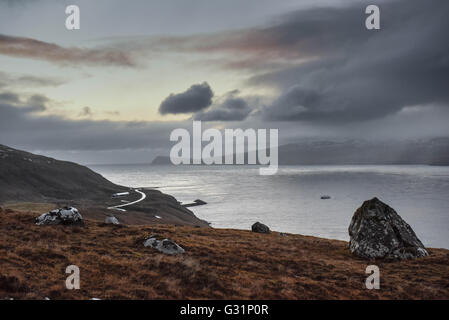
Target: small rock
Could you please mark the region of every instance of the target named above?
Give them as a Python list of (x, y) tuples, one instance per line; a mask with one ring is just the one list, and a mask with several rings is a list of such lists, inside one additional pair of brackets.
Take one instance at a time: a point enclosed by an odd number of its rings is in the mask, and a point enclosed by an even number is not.
[(424, 246), (410, 226), (390, 207), (376, 198), (364, 202), (360, 208), (354, 213), (349, 228), (350, 241), (349, 244), (351, 253), (363, 258), (372, 259), (378, 258), (399, 259), (409, 259), (427, 256), (428, 254)]
[(186, 251), (176, 243), (173, 241), (169, 239), (156, 239), (159, 237), (155, 235), (153, 235), (144, 241), (144, 246), (147, 247), (151, 247), (165, 254), (173, 255), (178, 254), (182, 254)]
[(259, 222), (256, 222), (256, 223), (252, 225), (252, 232), (268, 234), (270, 233), (270, 231), (269, 227)]
[(323, 200), (331, 199), (331, 196), (327, 195), (322, 195), (321, 198)]
[(107, 224), (110, 224), (119, 225), (120, 223), (116, 217), (114, 216), (109, 216), (107, 217), (106, 217), (104, 222)]
[(284, 233), (283, 234), (282, 232), (278, 234), (283, 237), (287, 237), (288, 235)]
[(84, 226), (84, 222), (82, 216), (76, 208), (70, 207), (64, 207), (62, 208), (53, 210), (49, 212), (43, 214), (37, 218), (36, 217), (35, 224), (38, 225), (54, 225), (58, 224), (69, 225), (77, 225)]

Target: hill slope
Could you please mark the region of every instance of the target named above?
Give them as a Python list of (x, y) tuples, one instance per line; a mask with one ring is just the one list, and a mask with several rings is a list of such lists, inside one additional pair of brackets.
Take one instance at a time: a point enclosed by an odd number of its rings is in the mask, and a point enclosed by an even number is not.
[(121, 223), (128, 224), (148, 224), (155, 223), (209, 227), (207, 222), (196, 217), (193, 212), (182, 206), (174, 197), (150, 188), (141, 188), (146, 195), (145, 200), (125, 208), (126, 212), (106, 209), (109, 207), (123, 204), (122, 201), (133, 202), (142, 196), (134, 191), (130, 192), (129, 196), (118, 199), (110, 198), (113, 193), (129, 191), (128, 187), (116, 185), (90, 169), (72, 162), (61, 161), (0, 145), (0, 204), (4, 204), (9, 208), (17, 208), (31, 211), (36, 214), (40, 213), (66, 205), (71, 205), (80, 209), (83, 217), (99, 221), (103, 221), (106, 216), (115, 214)]
[(105, 196), (110, 197), (111, 193), (119, 192), (128, 188), (116, 185), (106, 179), (99, 174), (86, 167), (71, 162), (61, 161), (0, 145), (0, 201), (37, 201), (70, 200), (83, 199), (88, 200), (103, 199)]
[[(88, 299), (92, 298), (111, 299), (377, 299), (449, 299), (449, 251), (444, 249), (428, 249), (431, 256), (419, 259), (390, 262), (386, 261), (367, 261), (350, 255), (347, 242), (290, 234), (282, 236), (276, 232), (269, 234), (258, 234), (243, 230), (182, 227), (163, 225), (139, 226), (113, 226), (87, 220), (85, 228), (65, 226), (34, 226), (35, 214), (24, 212), (4, 212), (0, 211), (0, 298), (29, 299)], [(144, 237), (155, 234), (172, 239), (185, 249), (185, 254), (177, 256), (167, 256), (143, 245)], [(81, 274), (81, 290), (66, 290), (65, 285), (65, 268), (72, 264), (79, 266)], [(364, 285), (367, 275), (365, 270), (368, 264), (377, 264), (381, 271), (381, 290), (367, 290)]]

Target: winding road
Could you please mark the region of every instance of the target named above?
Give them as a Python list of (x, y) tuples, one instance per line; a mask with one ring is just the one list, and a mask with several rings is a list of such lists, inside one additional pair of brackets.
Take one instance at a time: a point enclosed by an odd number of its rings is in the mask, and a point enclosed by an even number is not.
[(115, 206), (108, 207), (107, 209), (113, 209), (121, 211), (127, 211), (121, 208), (136, 204), (142, 201), (146, 198), (146, 194), (143, 192), (137, 189), (134, 189), (134, 191), (140, 194), (141, 194), (141, 198), (135, 201), (119, 205)]

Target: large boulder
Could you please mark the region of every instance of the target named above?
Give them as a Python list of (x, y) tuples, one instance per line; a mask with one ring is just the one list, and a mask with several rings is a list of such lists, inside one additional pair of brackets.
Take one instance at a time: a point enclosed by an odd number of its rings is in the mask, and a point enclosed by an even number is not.
[(79, 225), (83, 226), (84, 224), (83, 218), (77, 209), (72, 207), (65, 207), (53, 210), (49, 212), (43, 214), (36, 218), (35, 223), (37, 225), (54, 225), (58, 224), (69, 225)]
[(422, 243), (417, 237), (415, 233), (409, 225), (390, 207), (376, 198), (364, 202), (360, 208), (353, 215), (349, 228), (350, 241), (349, 245), (351, 253), (363, 258), (372, 259), (378, 258), (397, 259), (409, 259), (427, 256), (428, 253)]
[(257, 222), (252, 225), (252, 232), (261, 233), (269, 234), (270, 232), (270, 231), (269, 227), (259, 222)]
[(186, 251), (176, 243), (173, 241), (169, 239), (161, 239), (157, 236), (156, 235), (152, 235), (144, 241), (144, 246), (147, 247), (151, 247), (165, 254), (171, 255), (182, 254)]

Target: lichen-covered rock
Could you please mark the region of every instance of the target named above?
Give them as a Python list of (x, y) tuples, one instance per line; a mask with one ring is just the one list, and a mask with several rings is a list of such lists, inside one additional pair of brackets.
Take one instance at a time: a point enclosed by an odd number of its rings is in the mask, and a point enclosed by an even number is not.
[(425, 248), (412, 229), (396, 212), (396, 211), (376, 198), (364, 202), (360, 208), (353, 215), (349, 228), (350, 241), (349, 245), (351, 253), (363, 258), (372, 259), (378, 258), (399, 259), (409, 259), (427, 256), (428, 254)]
[(109, 216), (107, 217), (106, 217), (104, 222), (107, 224), (110, 224), (119, 225), (120, 223), (116, 217), (114, 216)]
[(37, 225), (54, 225), (58, 224), (69, 225), (79, 225), (83, 226), (84, 224), (83, 218), (77, 209), (72, 207), (65, 207), (53, 210), (49, 212), (43, 214), (36, 218), (35, 223)]
[(269, 234), (270, 232), (270, 231), (269, 227), (259, 222), (257, 222), (252, 225), (252, 232), (261, 233)]
[(159, 237), (155, 235), (153, 235), (144, 241), (144, 246), (147, 247), (151, 247), (165, 254), (172, 255), (178, 254), (182, 254), (186, 251), (176, 243), (173, 241), (169, 239), (158, 239)]

